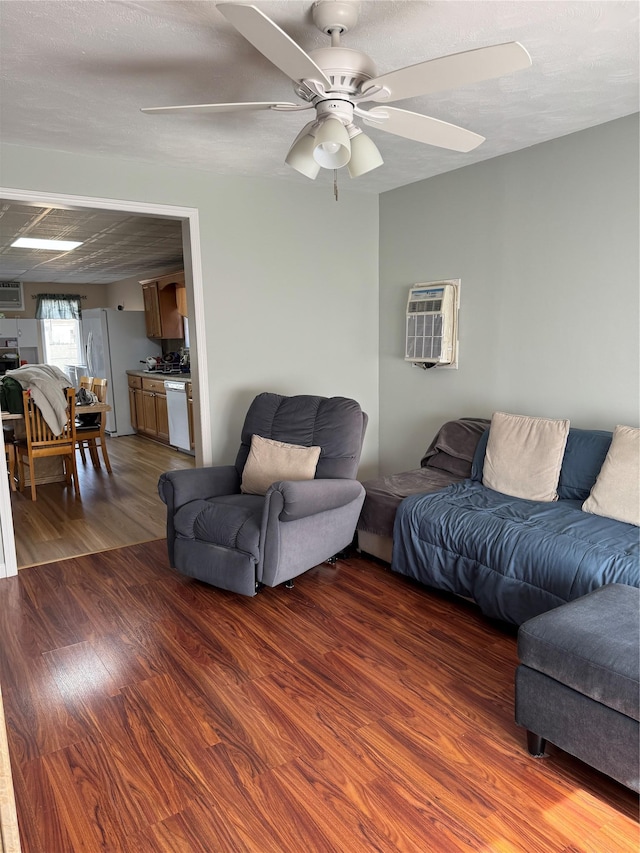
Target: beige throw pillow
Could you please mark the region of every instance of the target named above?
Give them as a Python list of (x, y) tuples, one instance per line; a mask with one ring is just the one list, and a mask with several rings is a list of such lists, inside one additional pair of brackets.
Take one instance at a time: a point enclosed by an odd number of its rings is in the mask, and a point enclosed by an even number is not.
[(621, 425), (616, 425), (610, 447), (599, 474), (589, 496), (582, 506), (584, 511), (635, 525), (640, 527), (640, 429)]
[(317, 464), (322, 449), (318, 446), (307, 447), (277, 441), (254, 434), (252, 437), (250, 451), (243, 472), (241, 487), (242, 493), (264, 495), (274, 482), (284, 480), (309, 480), (314, 478)]
[(511, 496), (540, 501), (557, 501), (557, 487), (570, 424), (569, 420), (559, 420), (495, 412), (492, 417), (483, 470), (483, 484), (492, 489)]

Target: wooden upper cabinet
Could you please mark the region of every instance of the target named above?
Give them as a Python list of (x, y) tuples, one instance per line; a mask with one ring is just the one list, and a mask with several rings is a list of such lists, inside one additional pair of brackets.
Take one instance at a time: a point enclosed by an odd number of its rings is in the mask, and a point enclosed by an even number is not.
[(144, 304), (146, 331), (147, 337), (152, 338), (158, 338), (162, 337), (162, 332), (158, 292), (157, 286), (155, 282), (142, 283), (143, 300)]
[(182, 317), (188, 317), (187, 303), (186, 290), (186, 284), (179, 285), (179, 283), (176, 288), (176, 299), (178, 311)]
[(182, 315), (178, 306), (178, 291), (184, 292), (184, 271), (152, 280), (141, 281), (145, 314), (147, 336), (151, 338), (162, 338), (179, 339), (184, 337), (184, 329)]

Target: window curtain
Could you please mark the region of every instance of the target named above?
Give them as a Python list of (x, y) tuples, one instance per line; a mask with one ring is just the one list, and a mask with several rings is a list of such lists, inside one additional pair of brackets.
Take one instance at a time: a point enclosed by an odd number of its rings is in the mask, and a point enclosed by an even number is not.
[(77, 320), (81, 320), (80, 305), (81, 298), (79, 295), (57, 294), (38, 294), (35, 317), (40, 320), (70, 319)]

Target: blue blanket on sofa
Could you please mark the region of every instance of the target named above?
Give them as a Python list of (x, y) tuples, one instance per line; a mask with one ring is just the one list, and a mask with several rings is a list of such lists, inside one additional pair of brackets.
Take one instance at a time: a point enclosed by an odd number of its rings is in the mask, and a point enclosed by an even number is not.
[(511, 497), (484, 487), (480, 482), (465, 480), (433, 494), (417, 495), (404, 500), (398, 510), (394, 526), (392, 570), (411, 577), (426, 585), (474, 599), (487, 616), (516, 624), (585, 594), (604, 584), (617, 583), (640, 587), (640, 552), (638, 527), (584, 512), (580, 500), (561, 500), (554, 502), (538, 502)]

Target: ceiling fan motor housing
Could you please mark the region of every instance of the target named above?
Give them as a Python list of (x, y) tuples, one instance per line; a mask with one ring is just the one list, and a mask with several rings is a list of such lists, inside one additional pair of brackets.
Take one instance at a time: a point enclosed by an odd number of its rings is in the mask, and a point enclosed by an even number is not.
[(377, 76), (377, 69), (371, 58), (361, 51), (342, 47), (327, 47), (311, 50), (309, 54), (313, 60), (321, 69), (331, 81), (333, 91), (344, 93), (357, 94), (362, 83)]
[(329, 99), (320, 101), (316, 105), (316, 113), (318, 120), (323, 120), (330, 117), (336, 118), (342, 122), (345, 126), (352, 124), (353, 120), (353, 106), (349, 101), (340, 99)]

